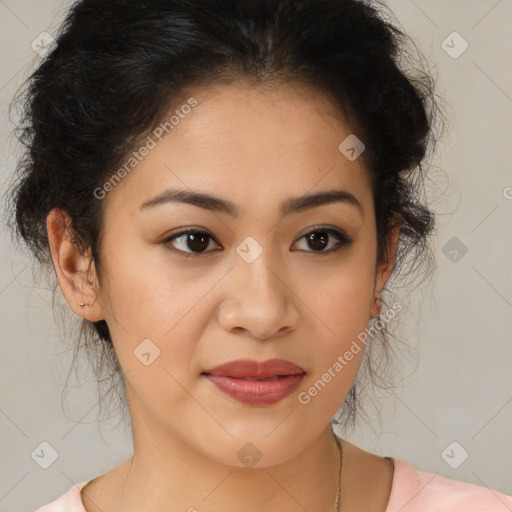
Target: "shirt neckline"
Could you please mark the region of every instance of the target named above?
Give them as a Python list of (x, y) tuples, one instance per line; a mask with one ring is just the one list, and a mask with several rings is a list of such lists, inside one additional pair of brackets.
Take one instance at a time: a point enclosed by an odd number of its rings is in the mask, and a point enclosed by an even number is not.
[(417, 473), (411, 465), (399, 459), (391, 457), (385, 457), (393, 461), (394, 470), (390, 495), (385, 512), (406, 512), (409, 510), (406, 506), (415, 496), (419, 489), (419, 481)]
[[(385, 458), (392, 461), (394, 469), (390, 494), (387, 506), (385, 512), (405, 511), (404, 507), (412, 498), (417, 492), (418, 483), (415, 473), (410, 465), (403, 461), (387, 455)], [(87, 480), (75, 485), (77, 500), (81, 508), (80, 512), (86, 512), (81, 496), (81, 490), (92, 480)], [(407, 502), (403, 503), (406, 498)]]

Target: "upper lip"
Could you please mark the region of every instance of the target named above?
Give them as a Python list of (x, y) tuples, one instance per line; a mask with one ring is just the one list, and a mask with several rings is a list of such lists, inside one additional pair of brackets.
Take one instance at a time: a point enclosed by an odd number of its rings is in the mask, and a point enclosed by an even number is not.
[(219, 365), (214, 368), (204, 371), (205, 374), (226, 376), (236, 378), (269, 378), (282, 375), (295, 375), (305, 373), (304, 369), (289, 361), (281, 359), (271, 359), (261, 362), (255, 360), (241, 359)]

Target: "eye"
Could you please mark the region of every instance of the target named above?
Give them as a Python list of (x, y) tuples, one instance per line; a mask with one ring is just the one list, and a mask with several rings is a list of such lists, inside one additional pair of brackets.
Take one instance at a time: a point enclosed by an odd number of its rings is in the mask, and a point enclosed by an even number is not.
[[(327, 253), (331, 253), (341, 249), (343, 247), (352, 244), (353, 240), (345, 232), (331, 228), (318, 227), (307, 233), (298, 240), (304, 239), (309, 246), (315, 250), (311, 251), (305, 250), (308, 252)], [(329, 244), (331, 243), (333, 238), (339, 242), (333, 246)], [(329, 249), (325, 250), (327, 246)]]
[[(174, 234), (161, 242), (165, 246), (171, 246), (172, 249), (184, 254), (185, 257), (211, 252), (211, 241), (215, 240), (210, 234), (204, 231), (193, 229), (187, 229)], [(306, 242), (313, 251), (305, 249), (306, 252), (327, 253), (335, 252), (345, 246), (354, 243), (352, 239), (342, 231), (336, 229), (323, 227), (316, 227), (311, 231), (302, 236), (299, 240), (305, 239)], [(338, 243), (332, 246), (333, 239)], [(217, 243), (217, 248), (221, 248)]]
[(171, 245), (175, 246), (181, 244), (181, 248), (175, 249), (180, 252), (192, 254), (199, 254), (212, 251), (207, 251), (210, 245), (210, 241), (215, 239), (205, 231), (203, 231), (190, 229), (179, 232), (164, 240), (162, 244), (166, 246)]

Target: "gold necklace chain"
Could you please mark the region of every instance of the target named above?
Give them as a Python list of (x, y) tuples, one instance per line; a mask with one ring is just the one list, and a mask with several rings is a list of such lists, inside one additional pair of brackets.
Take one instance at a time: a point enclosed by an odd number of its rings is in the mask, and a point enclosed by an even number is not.
[(335, 508), (336, 512), (340, 512), (341, 508), (341, 484), (342, 462), (342, 448), (341, 443), (339, 439), (335, 434), (334, 436), (338, 447), (339, 455), (339, 474), (337, 492), (335, 503)]

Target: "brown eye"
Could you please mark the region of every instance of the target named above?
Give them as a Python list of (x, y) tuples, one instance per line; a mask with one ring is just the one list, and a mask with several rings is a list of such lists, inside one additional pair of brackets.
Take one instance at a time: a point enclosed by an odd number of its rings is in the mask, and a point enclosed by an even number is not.
[[(308, 233), (301, 238), (302, 239), (306, 240), (307, 245), (311, 250), (306, 252), (330, 253), (340, 249), (344, 246), (351, 244), (354, 241), (344, 233), (340, 231), (330, 228), (318, 228)], [(333, 238), (338, 241), (337, 245), (329, 245)]]
[(305, 236), (309, 246), (315, 250), (323, 250), (328, 245), (330, 236), (327, 232), (316, 231), (318, 232), (313, 232)]
[[(173, 250), (183, 254), (186, 258), (207, 253), (212, 252), (211, 243), (212, 241), (220, 248), (211, 235), (205, 231), (190, 229), (175, 234), (163, 241), (162, 245), (169, 247)], [(305, 239), (307, 246), (304, 251), (322, 254), (326, 254), (334, 252), (349, 244), (354, 241), (343, 232), (330, 228), (317, 228), (302, 236), (300, 240)]]
[(196, 253), (198, 254), (206, 252), (210, 245), (210, 241), (214, 239), (209, 234), (203, 231), (193, 230), (187, 230), (173, 235), (162, 242), (165, 245), (171, 245), (174, 247), (181, 245), (176, 250), (187, 253)]

